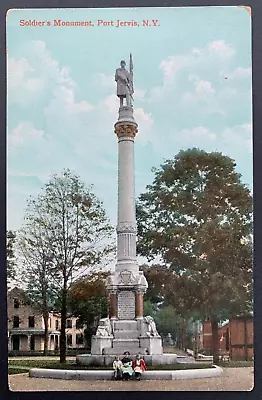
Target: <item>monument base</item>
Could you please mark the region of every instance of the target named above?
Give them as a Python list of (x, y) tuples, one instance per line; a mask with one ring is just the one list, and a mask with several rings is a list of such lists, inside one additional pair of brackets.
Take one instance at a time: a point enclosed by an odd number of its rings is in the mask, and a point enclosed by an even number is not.
[(147, 317), (130, 320), (124, 320), (104, 318), (100, 320), (96, 335), (92, 336), (91, 351), (91, 355), (122, 355), (127, 351), (129, 351), (130, 355), (134, 356), (139, 353), (142, 355), (162, 355), (163, 353), (162, 340), (156, 329), (155, 324), (152, 317), (148, 316)]
[[(100, 355), (82, 354), (76, 356), (76, 363), (81, 365), (100, 366), (112, 366), (115, 357), (120, 354)], [(143, 359), (145, 360), (146, 365), (170, 365), (180, 363), (186, 361), (180, 361), (178, 356), (175, 354), (155, 354), (153, 355), (143, 355)], [(187, 362), (192, 363), (196, 361), (193, 359)]]

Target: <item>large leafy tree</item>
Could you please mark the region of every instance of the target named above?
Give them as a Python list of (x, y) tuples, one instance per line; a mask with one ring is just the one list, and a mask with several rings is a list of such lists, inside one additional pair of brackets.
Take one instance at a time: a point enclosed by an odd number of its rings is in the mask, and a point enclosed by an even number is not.
[(16, 239), (16, 234), (14, 231), (10, 230), (6, 232), (6, 264), (7, 278), (7, 282), (8, 286), (9, 286), (11, 282), (15, 280), (16, 276), (16, 263), (15, 248), (14, 250)]
[(151, 310), (157, 324), (159, 332), (163, 335), (167, 335), (170, 332), (175, 339), (177, 344), (181, 349), (185, 349), (187, 347), (189, 339), (192, 335), (190, 328), (192, 321), (198, 318), (194, 313), (189, 305), (189, 295), (187, 298), (184, 287), (184, 297), (179, 296), (178, 287), (181, 286), (181, 277), (175, 273), (175, 271), (165, 265), (154, 264), (152, 265), (144, 265), (141, 267), (148, 282), (148, 289), (144, 297), (145, 303), (145, 313)]
[(169, 300), (182, 313), (186, 310), (196, 311), (201, 318), (210, 318), (212, 325), (214, 362), (218, 361), (218, 324), (220, 320), (241, 313), (249, 312), (251, 307), (252, 267), (252, 197), (248, 187), (241, 182), (241, 176), (236, 171), (236, 164), (231, 158), (215, 152), (210, 153), (197, 149), (190, 149), (178, 153), (172, 160), (168, 160), (155, 171), (155, 176), (152, 184), (147, 186), (147, 191), (140, 195), (137, 205), (138, 239), (138, 252), (150, 260), (159, 255), (166, 265), (176, 273), (173, 293), (169, 290)]
[(148, 283), (148, 288), (145, 294), (144, 299), (145, 301), (150, 300), (150, 302), (157, 304), (166, 305), (166, 301), (167, 293), (171, 286), (172, 286), (172, 282), (174, 278), (174, 273), (164, 265), (155, 264), (150, 266), (146, 265), (142, 265), (141, 268), (143, 271), (145, 276)]
[(80, 319), (78, 320), (86, 326), (85, 332), (85, 336), (88, 348), (91, 346), (91, 337), (95, 332), (100, 318), (105, 318), (108, 314), (108, 296), (105, 285), (106, 277), (110, 274), (107, 272), (94, 272), (77, 280), (72, 286), (69, 293), (69, 305), (72, 313)]
[(73, 282), (87, 271), (100, 265), (107, 260), (112, 251), (111, 237), (113, 229), (109, 223), (102, 204), (92, 192), (90, 188), (86, 188), (81, 179), (69, 170), (65, 170), (59, 175), (54, 175), (50, 181), (46, 184), (41, 194), (36, 198), (31, 198), (28, 203), (25, 228), (27, 234), (26, 239), (32, 241), (36, 247), (41, 247), (43, 254), (48, 259), (48, 276), (52, 279), (57, 291), (61, 295), (59, 300), (61, 319), (60, 350), (60, 362), (66, 362), (66, 323), (68, 308), (68, 293)]

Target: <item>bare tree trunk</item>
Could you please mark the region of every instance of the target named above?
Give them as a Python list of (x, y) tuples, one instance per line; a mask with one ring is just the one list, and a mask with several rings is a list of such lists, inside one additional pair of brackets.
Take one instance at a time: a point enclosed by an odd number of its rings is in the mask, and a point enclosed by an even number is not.
[(214, 316), (211, 320), (212, 334), (212, 345), (213, 359), (213, 363), (217, 365), (218, 363), (219, 365), (219, 345), (218, 326), (218, 321)]
[(196, 322), (194, 322), (194, 331), (193, 329), (194, 333), (194, 358), (196, 359), (198, 355), (198, 326)]
[(183, 317), (182, 322), (181, 337), (181, 348), (184, 352), (185, 350), (185, 332), (186, 334), (185, 329), (185, 320)]
[(65, 363), (66, 361), (66, 329), (67, 309), (67, 293), (66, 284), (64, 284), (64, 287), (62, 291), (61, 311), (61, 323), (60, 342), (60, 363)]

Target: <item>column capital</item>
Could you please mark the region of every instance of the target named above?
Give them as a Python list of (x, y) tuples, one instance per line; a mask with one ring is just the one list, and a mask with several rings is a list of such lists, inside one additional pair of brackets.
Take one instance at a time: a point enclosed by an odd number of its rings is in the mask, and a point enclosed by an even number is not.
[(125, 123), (117, 122), (114, 127), (115, 129), (115, 134), (120, 138), (124, 137), (135, 138), (136, 134), (138, 131), (138, 129), (136, 123), (128, 122)]
[(117, 288), (108, 288), (108, 291), (110, 295), (116, 295), (118, 291)]
[(146, 292), (146, 288), (144, 287), (137, 287), (136, 286), (135, 291), (137, 294), (142, 294), (143, 296)]
[(136, 234), (137, 232), (137, 227), (136, 223), (126, 222), (119, 222), (116, 229), (117, 231), (117, 233), (131, 233)]

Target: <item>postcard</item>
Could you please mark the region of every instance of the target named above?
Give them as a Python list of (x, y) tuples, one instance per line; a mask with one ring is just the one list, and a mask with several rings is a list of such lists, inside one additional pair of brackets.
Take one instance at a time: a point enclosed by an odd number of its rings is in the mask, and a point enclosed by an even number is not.
[(249, 391), (253, 388), (254, 366), (252, 270), (253, 248), (252, 91), (251, 8), (242, 6), (217, 7), (74, 9), (10, 9), (6, 16), (7, 47), (7, 140), (8, 198), (7, 202), (8, 360), (9, 387), (13, 391), (108, 391), (118, 391), (175, 390)]

